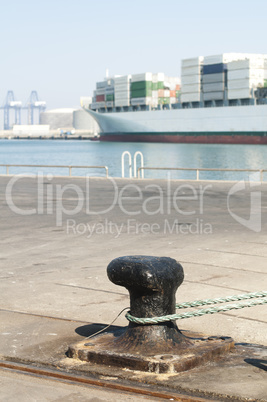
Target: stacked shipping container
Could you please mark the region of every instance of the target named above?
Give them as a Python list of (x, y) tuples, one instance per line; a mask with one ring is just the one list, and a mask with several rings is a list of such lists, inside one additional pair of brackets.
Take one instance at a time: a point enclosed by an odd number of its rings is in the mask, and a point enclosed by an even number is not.
[(202, 77), (203, 85), (203, 101), (222, 101), (224, 98), (225, 83), (227, 79), (227, 55), (219, 55), (217, 56), (212, 56), (204, 57), (203, 64), (203, 79)]
[(117, 76), (113, 79), (107, 79), (106, 81), (98, 82), (94, 94), (91, 108), (93, 109), (136, 106), (149, 106), (156, 108), (160, 105), (164, 105), (172, 103), (177, 103), (180, 92), (180, 79), (177, 77), (167, 77), (162, 73), (153, 74), (147, 71), (146, 73), (122, 76)]
[(93, 93), (93, 95), (91, 107), (93, 109), (98, 109), (108, 107), (113, 107), (114, 99), (114, 79), (107, 79), (107, 80), (99, 82), (96, 83), (96, 89)]
[(126, 76), (115, 77), (114, 81), (115, 95), (115, 107), (128, 107), (130, 104), (130, 81), (131, 77), (130, 75), (126, 75)]
[(141, 105), (151, 105), (152, 101), (152, 73), (147, 72), (145, 73), (132, 75), (131, 84), (131, 104), (132, 106)]
[(265, 65), (263, 57), (254, 56), (246, 59), (242, 60), (233, 61), (228, 64), (228, 100), (237, 99), (247, 99), (253, 97), (253, 91), (258, 87), (264, 87), (264, 82), (265, 72), (264, 65)]
[(199, 57), (182, 60), (181, 77), (181, 103), (192, 102), (200, 102), (201, 98), (201, 77), (202, 71), (203, 57), (201, 56)]
[(175, 104), (179, 102), (184, 103), (196, 102), (196, 103), (216, 101), (216, 105), (221, 105), (223, 100), (250, 99), (253, 95), (253, 89), (260, 87), (267, 87), (267, 55), (240, 54), (238, 53), (229, 53), (225, 54), (204, 57), (200, 56), (199, 57), (182, 60), (181, 83), (179, 78), (175, 77), (168, 77), (163, 73), (159, 73), (153, 74), (149, 72), (134, 75), (118, 76), (114, 78), (110, 78), (97, 83), (91, 108), (94, 109), (130, 107), (142, 106), (144, 110), (148, 107), (157, 108), (161, 105), (166, 105)]
[(149, 105), (156, 108), (159, 105), (166, 105), (172, 103), (176, 103), (179, 95), (180, 87), (180, 79), (177, 77), (168, 77), (161, 73), (154, 74), (150, 73), (146, 73), (142, 74), (137, 74), (132, 76), (131, 87), (131, 105), (136, 106)]
[[(203, 92), (203, 101), (217, 101), (237, 99), (247, 99), (252, 97), (252, 88), (267, 86), (267, 55), (260, 55), (233, 53), (224, 54), (197, 58), (182, 60), (182, 93), (181, 100), (183, 103), (190, 102), (201, 102), (201, 92)], [(203, 69), (200, 68), (203, 60)], [(225, 90), (228, 88), (227, 93)]]

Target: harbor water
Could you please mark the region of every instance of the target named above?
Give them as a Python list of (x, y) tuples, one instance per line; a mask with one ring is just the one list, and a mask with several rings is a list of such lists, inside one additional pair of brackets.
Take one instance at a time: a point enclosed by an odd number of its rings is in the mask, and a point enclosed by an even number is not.
[[(139, 143), (126, 143), (110, 142), (62, 140), (0, 140), (0, 165), (6, 164), (35, 165), (50, 165), (107, 166), (110, 177), (121, 177), (121, 156), (124, 151), (129, 151), (133, 158), (135, 151), (141, 151), (144, 157), (144, 167), (185, 168), (236, 169), (267, 169), (267, 145), (236, 145), (214, 144), (185, 144)], [(145, 178), (163, 178), (170, 177), (174, 179), (196, 179), (196, 171), (187, 171), (145, 170)], [(219, 180), (236, 180), (247, 179), (249, 173), (241, 172), (206, 172), (200, 172), (200, 179)], [(40, 170), (45, 174), (51, 173), (55, 175), (68, 175), (68, 168), (43, 168), (9, 167), (9, 173), (35, 173)], [(105, 176), (104, 169), (72, 169), (72, 176), (78, 176), (88, 175), (93, 176)], [(128, 177), (128, 160), (126, 156), (125, 161), (125, 177)], [(6, 174), (6, 167), (0, 167), (0, 174)], [(138, 157), (137, 167), (141, 165)], [(263, 177), (267, 181), (267, 172)]]

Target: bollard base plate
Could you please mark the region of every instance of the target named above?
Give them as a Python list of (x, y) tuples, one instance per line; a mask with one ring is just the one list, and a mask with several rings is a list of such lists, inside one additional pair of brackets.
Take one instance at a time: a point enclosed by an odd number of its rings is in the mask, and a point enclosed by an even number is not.
[(131, 370), (135, 370), (153, 373), (176, 373), (186, 371), (198, 366), (215, 361), (223, 355), (234, 348), (234, 342), (232, 338), (220, 336), (203, 337), (203, 335), (191, 334), (187, 334), (187, 338), (189, 339), (191, 344), (185, 348), (181, 348), (178, 354), (177, 348), (174, 353), (165, 353), (153, 355), (147, 354), (140, 354), (137, 352), (118, 352), (117, 348), (114, 348), (114, 342), (117, 336), (116, 333), (104, 333), (95, 337), (69, 346), (67, 353), (67, 357), (74, 358), (94, 364), (119, 367)]

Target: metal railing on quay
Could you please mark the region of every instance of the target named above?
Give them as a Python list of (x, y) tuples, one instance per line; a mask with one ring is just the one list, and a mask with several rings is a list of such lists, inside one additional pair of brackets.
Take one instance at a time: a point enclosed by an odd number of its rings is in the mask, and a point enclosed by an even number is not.
[(10, 173), (9, 168), (12, 167), (18, 167), (37, 168), (64, 168), (69, 169), (69, 177), (72, 177), (72, 169), (98, 169), (105, 169), (106, 175), (107, 178), (108, 176), (108, 167), (106, 166), (88, 166), (64, 165), (33, 165), (15, 164), (0, 164), (0, 167), (5, 167), (6, 169), (6, 175), (9, 175)]
[[(140, 179), (140, 172), (144, 170), (161, 170), (174, 171), (172, 170), (179, 171), (195, 171), (196, 173), (196, 179), (194, 180), (198, 181), (200, 180), (199, 173), (203, 171), (210, 171), (215, 172), (213, 171), (222, 172), (240, 172), (255, 173), (259, 173), (260, 177), (260, 182), (263, 182), (263, 173), (267, 171), (267, 169), (231, 169), (225, 168), (227, 169), (219, 168), (178, 168), (158, 167), (139, 167), (137, 171), (137, 178)], [(207, 180), (209, 179), (204, 179)]]

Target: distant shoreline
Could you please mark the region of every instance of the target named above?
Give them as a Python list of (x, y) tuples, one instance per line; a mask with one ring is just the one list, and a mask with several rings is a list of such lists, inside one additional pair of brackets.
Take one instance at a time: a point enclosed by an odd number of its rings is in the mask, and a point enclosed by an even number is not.
[(34, 133), (24, 134), (18, 135), (14, 134), (12, 130), (0, 130), (0, 140), (3, 139), (13, 140), (11, 139), (20, 140), (96, 140), (97, 138), (94, 134), (84, 130), (76, 130), (75, 134), (62, 134), (60, 133), (56, 130), (51, 131), (47, 134), (32, 134)]

